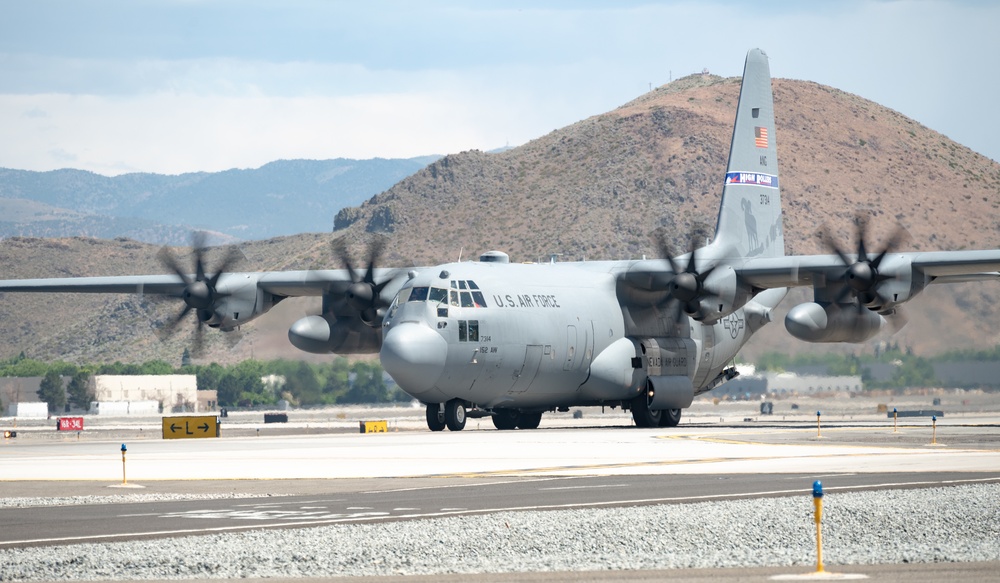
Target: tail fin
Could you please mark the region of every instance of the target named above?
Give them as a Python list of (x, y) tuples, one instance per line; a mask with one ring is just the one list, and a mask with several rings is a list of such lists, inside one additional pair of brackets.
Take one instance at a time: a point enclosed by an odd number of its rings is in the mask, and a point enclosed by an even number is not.
[(784, 247), (781, 202), (778, 178), (778, 166), (771, 82), (767, 55), (759, 49), (753, 49), (748, 52), (745, 65), (717, 227), (714, 244), (739, 257), (775, 257), (784, 255)]

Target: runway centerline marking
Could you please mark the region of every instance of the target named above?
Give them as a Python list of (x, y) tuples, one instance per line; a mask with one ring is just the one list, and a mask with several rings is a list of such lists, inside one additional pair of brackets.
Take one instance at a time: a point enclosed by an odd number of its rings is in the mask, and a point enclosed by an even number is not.
[(554, 487), (538, 488), (541, 491), (577, 490), (590, 489), (599, 489), (618, 488), (629, 487), (629, 484), (609, 484), (605, 485), (588, 485), (576, 486)]

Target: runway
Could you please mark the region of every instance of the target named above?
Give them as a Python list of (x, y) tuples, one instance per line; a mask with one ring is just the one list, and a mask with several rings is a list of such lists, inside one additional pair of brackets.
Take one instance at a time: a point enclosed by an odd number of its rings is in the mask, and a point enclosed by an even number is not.
[[(340, 479), (332, 489), (328, 481), (310, 481), (306, 483), (272, 482), (270, 491), (314, 489), (316, 493), (238, 498), (137, 503), (129, 501), (82, 505), (0, 509), (4, 528), (0, 533), (0, 548), (55, 545), (179, 536), (258, 529), (311, 527), (335, 524), (398, 521), (498, 513), (687, 503), (719, 500), (791, 496), (809, 497), (813, 480), (821, 478), (828, 494), (851, 491), (919, 488), (1000, 481), (999, 471), (992, 473), (947, 473), (933, 472), (894, 474), (883, 473), (816, 475), (803, 474), (659, 475), (485, 479), (461, 480), (431, 478), (396, 484), (396, 480), (382, 480), (382, 486), (371, 490), (369, 481)], [(152, 483), (150, 488), (167, 491), (183, 490), (185, 483)], [(238, 491), (247, 484), (237, 483), (233, 489)]]
[(0, 448), (3, 481), (120, 480), (122, 475), (121, 444), (125, 442), (127, 479), (134, 482), (169, 480), (240, 480), (447, 477), (550, 476), (682, 474), (910, 472), (928, 470), (960, 472), (996, 471), (1000, 466), (1000, 427), (987, 425), (942, 425), (933, 447), (929, 430), (907, 426), (894, 434), (891, 428), (841, 424), (828, 427), (818, 438), (815, 427), (791, 424), (748, 428), (729, 425), (689, 426), (666, 430), (608, 427), (561, 427), (531, 431), (470, 430), (455, 432), (402, 431), (378, 434), (339, 434), (181, 440), (163, 440), (151, 430), (145, 436), (112, 441), (58, 441), (10, 440)]
[[(431, 433), (400, 421), (389, 434), (358, 434), (338, 428), (284, 427), (279, 432), (236, 423), (224, 429), (222, 439), (163, 440), (150, 427), (106, 427), (79, 437), (30, 428), (17, 439), (0, 443), (0, 495), (9, 505), (0, 508), (0, 549), (132, 540), (268, 529), (303, 528), (348, 523), (377, 523), (508, 512), (642, 506), (770, 497), (808, 497), (813, 480), (822, 480), (829, 494), (861, 490), (907, 489), (1000, 481), (1000, 428), (989, 416), (953, 418), (938, 425), (933, 438), (925, 422), (890, 427), (881, 419), (844, 419), (816, 428), (807, 417), (751, 423), (695, 421), (674, 429), (646, 430), (622, 426), (617, 420), (605, 425), (567, 421), (534, 431), (502, 432), (473, 426), (462, 432)], [(18, 498), (51, 498), (53, 505), (14, 507)], [(126, 443), (127, 488), (123, 488), (122, 442)], [(991, 572), (985, 567), (970, 573)]]

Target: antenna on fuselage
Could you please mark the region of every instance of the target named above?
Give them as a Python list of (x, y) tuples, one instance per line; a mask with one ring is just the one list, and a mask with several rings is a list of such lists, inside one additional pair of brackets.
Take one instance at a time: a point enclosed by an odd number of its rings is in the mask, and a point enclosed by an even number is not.
[(460, 251), (457, 262), (461, 263), (462, 257), (464, 250), (464, 246), (460, 248)]

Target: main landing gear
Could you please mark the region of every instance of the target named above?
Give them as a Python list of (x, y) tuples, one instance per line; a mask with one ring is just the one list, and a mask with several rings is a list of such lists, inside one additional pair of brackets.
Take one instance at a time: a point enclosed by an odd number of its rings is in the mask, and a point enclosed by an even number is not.
[(512, 409), (505, 409), (500, 408), (495, 409), (492, 417), (494, 426), (498, 429), (502, 430), (525, 429), (535, 429), (539, 426), (542, 415), (542, 412), (523, 412)]
[[(453, 399), (442, 404), (426, 404), (426, 417), (428, 428), (432, 431), (443, 431), (446, 427), (451, 431), (461, 431), (465, 426), (469, 413), (466, 402), (460, 399)], [(525, 429), (535, 429), (539, 426), (543, 412), (524, 412), (514, 409), (494, 409), (492, 416), (493, 423), (496, 428), (502, 430)], [(478, 409), (474, 409), (471, 413), (473, 417), (483, 417), (491, 413)]]
[(441, 431), (446, 427), (451, 431), (461, 431), (465, 427), (467, 419), (465, 402), (459, 399), (453, 399), (443, 404), (428, 404), (426, 407), (426, 418), (428, 426), (431, 431)]
[(681, 418), (682, 409), (653, 410), (649, 408), (649, 402), (646, 394), (642, 394), (631, 400), (631, 408), (633, 419), (637, 427), (649, 428), (658, 427), (673, 427), (677, 426)]

